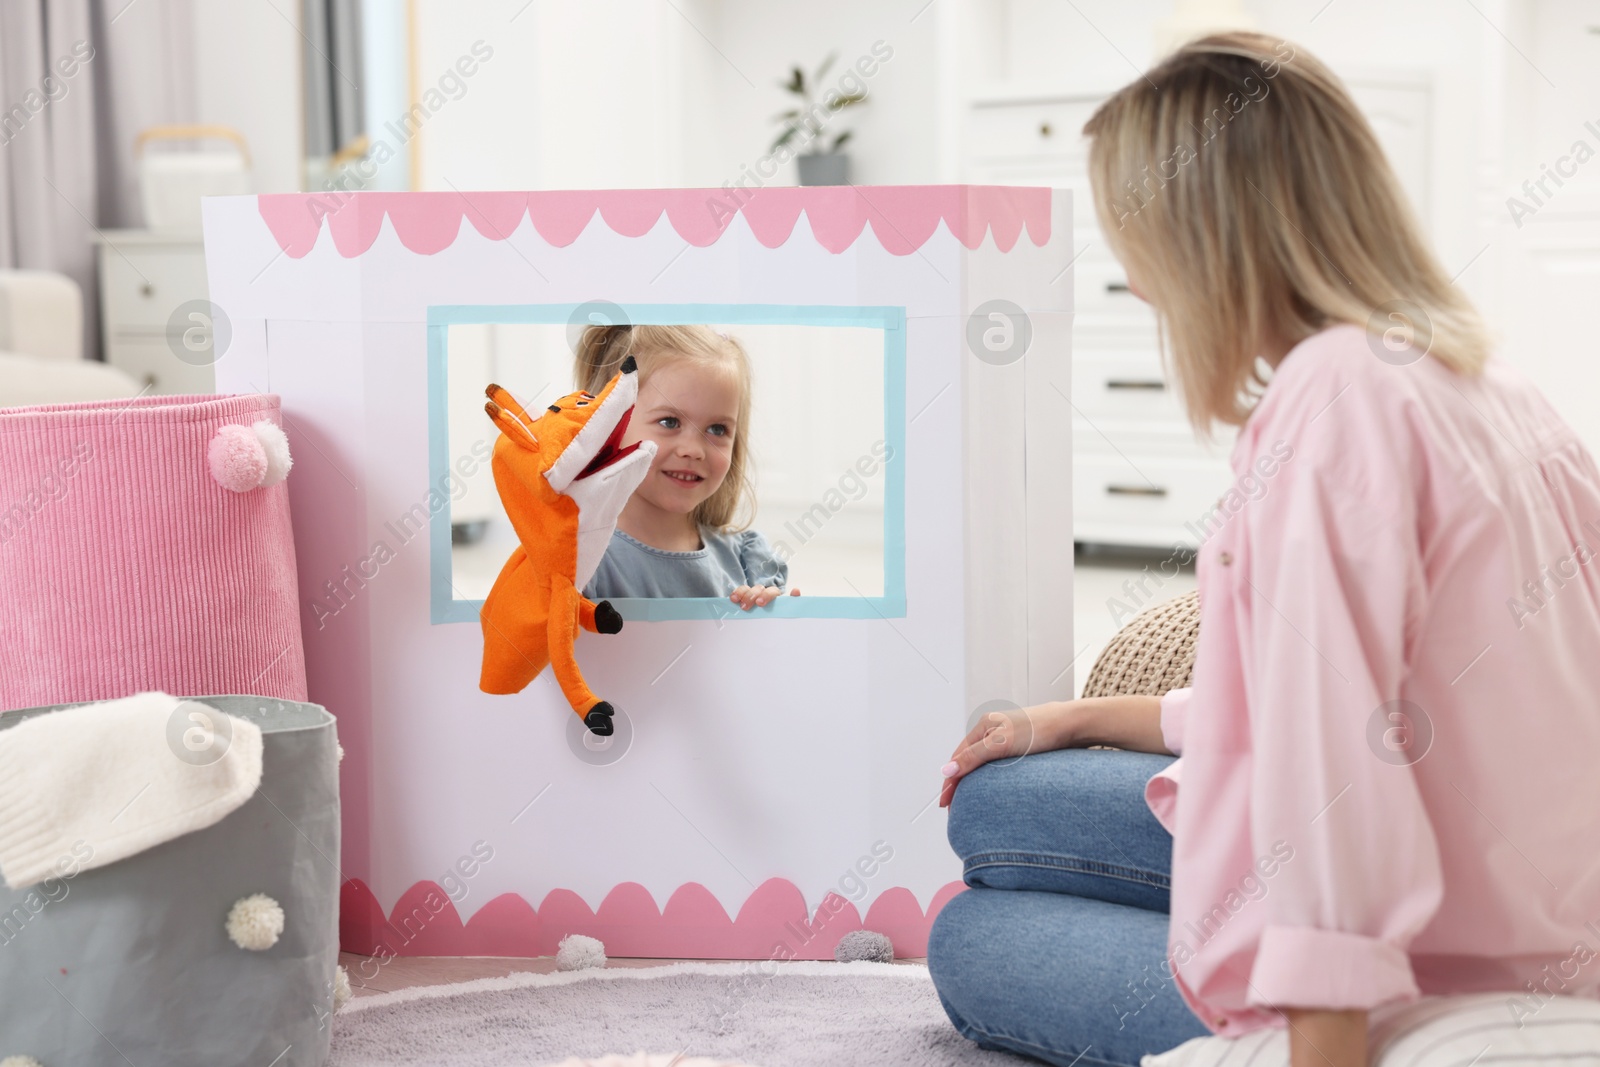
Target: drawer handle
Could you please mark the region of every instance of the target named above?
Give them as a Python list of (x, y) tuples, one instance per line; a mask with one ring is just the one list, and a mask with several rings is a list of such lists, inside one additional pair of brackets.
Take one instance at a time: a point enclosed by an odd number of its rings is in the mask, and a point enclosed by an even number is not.
[(1053, 130), (1049, 122), (1044, 122), (1040, 124), (1039, 132), (1042, 137), (1051, 137)]
[(1165, 391), (1165, 382), (1161, 380), (1132, 380), (1112, 379), (1106, 381), (1106, 388), (1112, 390), (1132, 390)]
[(1168, 494), (1165, 487), (1149, 486), (1107, 485), (1106, 493), (1113, 495), (1125, 495), (1159, 497), (1164, 497)]
[(1105, 290), (1109, 293), (1130, 293), (1131, 291), (1129, 284), (1125, 282), (1108, 282)]

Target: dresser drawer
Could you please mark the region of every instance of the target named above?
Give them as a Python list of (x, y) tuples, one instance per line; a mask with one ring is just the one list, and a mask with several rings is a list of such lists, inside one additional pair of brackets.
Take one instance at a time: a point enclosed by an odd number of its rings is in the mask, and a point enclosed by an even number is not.
[(215, 392), (215, 372), (211, 365), (197, 366), (178, 359), (173, 353), (162, 332), (155, 332), (141, 339), (130, 339), (126, 336), (109, 338), (106, 353), (108, 363), (127, 373), (153, 394), (171, 395), (195, 393), (210, 394)]
[[(1157, 317), (1151, 306), (1132, 292), (1125, 269), (1115, 256), (1091, 211), (1088, 218), (1075, 221), (1073, 274), (1075, 333), (1082, 337), (1101, 333), (1143, 337), (1142, 345), (1154, 350), (1159, 342)], [(1087, 204), (1088, 194), (1075, 197)]]
[(165, 327), (170, 317), (179, 306), (188, 301), (206, 299), (208, 290), (204, 256), (201, 247), (145, 246), (124, 243), (114, 247), (102, 244), (100, 251), (102, 302), (108, 341), (120, 327)]
[(1093, 230), (1084, 232), (1079, 247), (1093, 242), (1090, 250), (1085, 252), (1074, 265), (1076, 280), (1075, 288), (1079, 308), (1136, 315), (1153, 323), (1155, 318), (1153, 309), (1133, 293), (1128, 283), (1127, 271), (1116, 261), (1097, 226)]
[(1161, 368), (1156, 353), (1147, 351), (1139, 354), (1098, 356), (1074, 355), (1072, 362), (1072, 389), (1075, 406), (1088, 418), (1146, 422), (1183, 423), (1185, 418), (1175, 383), (1169, 384)]
[(1081, 173), (1086, 171), (1087, 141), (1082, 136), (1082, 127), (1100, 103), (1099, 96), (1074, 99), (1042, 100), (975, 105), (968, 113), (968, 152), (974, 157), (1055, 157), (1063, 160), (1067, 168)]
[(1126, 463), (1145, 468), (1144, 458), (1156, 461), (1178, 460), (1217, 464), (1226, 470), (1236, 439), (1236, 431), (1230, 427), (1218, 427), (1214, 441), (1209, 445), (1202, 443), (1186, 420), (1157, 421), (1123, 420), (1104, 417), (1092, 420), (1093, 426), (1086, 426), (1082, 417), (1075, 422), (1073, 447), (1076, 457), (1123, 456)]
[(1081, 540), (1111, 540), (1147, 545), (1195, 544), (1204, 537), (1206, 519), (1232, 483), (1232, 473), (1226, 461), (1112, 453), (1104, 455), (1080, 453), (1074, 457), (1074, 537)]

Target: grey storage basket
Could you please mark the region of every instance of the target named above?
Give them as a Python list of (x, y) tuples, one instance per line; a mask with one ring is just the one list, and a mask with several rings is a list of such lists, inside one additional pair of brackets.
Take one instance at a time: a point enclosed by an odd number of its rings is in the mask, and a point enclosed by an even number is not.
[[(216, 824), (113, 863), (16, 891), (0, 885), (0, 1057), (30, 1055), (46, 1067), (99, 1067), (114, 1063), (207, 1067), (243, 1064), (279, 1067), (320, 1067), (328, 1057), (338, 950), (340, 819), (335, 718), (319, 705), (252, 696), (202, 696), (191, 698), (259, 725), (264, 737), (261, 787), (246, 803)], [(276, 899), (285, 913), (285, 928), (274, 946), (257, 952), (241, 949), (227, 937), (226, 920), (235, 901), (258, 892)], [(0, 730), (29, 718), (80, 705), (61, 705), (0, 714)]]

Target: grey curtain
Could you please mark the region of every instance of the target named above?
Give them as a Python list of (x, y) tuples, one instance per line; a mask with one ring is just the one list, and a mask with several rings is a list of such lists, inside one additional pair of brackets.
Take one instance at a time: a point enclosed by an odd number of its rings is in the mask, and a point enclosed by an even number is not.
[(305, 43), (304, 81), (306, 154), (310, 158), (326, 158), (335, 154), (365, 131), (361, 88), (364, 82), (361, 34), (360, 0), (301, 0)]
[(85, 311), (84, 336), (88, 355), (99, 359), (101, 344), (93, 239), (97, 232), (142, 225), (132, 146), (137, 132), (150, 124), (195, 122), (194, 54), (191, 0), (5, 0), (0, 5), (0, 269), (46, 269), (69, 275), (83, 288)]

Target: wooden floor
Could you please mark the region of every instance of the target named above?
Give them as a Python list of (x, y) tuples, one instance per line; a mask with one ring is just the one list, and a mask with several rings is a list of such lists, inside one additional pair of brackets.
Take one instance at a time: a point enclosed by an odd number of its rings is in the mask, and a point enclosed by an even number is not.
[[(521, 958), (499, 957), (393, 957), (386, 960), (341, 951), (340, 962), (347, 970), (355, 997), (414, 987), (444, 985), (491, 977), (501, 977), (516, 973), (552, 973), (557, 969), (554, 957)], [(655, 967), (686, 960), (643, 958), (608, 958), (607, 967)], [(925, 958), (907, 958), (894, 961), (900, 964), (926, 964)], [(697, 962), (739, 962), (722, 960), (709, 960)]]

